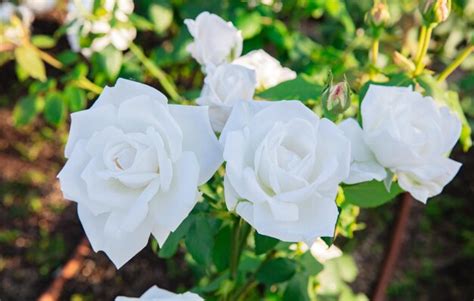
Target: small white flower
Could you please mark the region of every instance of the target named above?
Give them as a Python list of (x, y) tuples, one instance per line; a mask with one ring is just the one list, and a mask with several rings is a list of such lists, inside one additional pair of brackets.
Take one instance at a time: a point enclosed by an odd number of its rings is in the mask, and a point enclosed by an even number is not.
[[(33, 12), (27, 7), (23, 5), (17, 6), (9, 2), (0, 3), (0, 39), (4, 42), (12, 43), (16, 45), (21, 45), (26, 31), (28, 32), (32, 23), (34, 19)], [(21, 21), (21, 25), (17, 25), (11, 22), (13, 16), (17, 16)]]
[(285, 67), (281, 66), (280, 62), (261, 49), (252, 51), (241, 57), (237, 58), (234, 62), (235, 64), (239, 64), (252, 69), (256, 70), (257, 80), (257, 88), (263, 90), (264, 90), (277, 85), (282, 82), (294, 79), (296, 78), (296, 73), (290, 69)]
[(363, 123), (362, 130), (356, 121), (348, 121), (343, 124), (342, 128), (351, 141), (354, 151), (350, 177), (345, 182), (354, 183), (375, 179), (380, 180), (383, 175), (382, 168), (387, 168), (397, 176), (400, 187), (411, 193), (414, 198), (424, 203), (431, 197), (439, 194), (445, 185), (451, 181), (458, 171), (461, 164), (447, 157), (460, 136), (461, 126), (459, 119), (444, 106), (438, 106), (431, 97), (424, 97), (410, 88), (394, 87), (371, 85), (362, 103), (361, 111)]
[(158, 286), (153, 286), (145, 292), (142, 296), (138, 298), (124, 297), (122, 296), (116, 297), (115, 301), (131, 301), (135, 300), (140, 301), (204, 301), (201, 297), (195, 293), (187, 292), (183, 294), (176, 294), (163, 289), (156, 287)]
[(214, 68), (223, 63), (230, 62), (241, 54), (243, 39), (240, 31), (235, 28), (231, 22), (226, 22), (217, 15), (206, 12), (202, 12), (195, 20), (187, 19), (184, 22), (194, 39), (187, 49), (196, 60), (204, 67), (206, 72), (210, 72)]
[(49, 12), (55, 8), (57, 4), (57, 0), (23, 0), (22, 3), (24, 5), (30, 9), (36, 14), (43, 14)]
[[(67, 37), (72, 49), (77, 52), (81, 52), (83, 55), (88, 56), (95, 52), (100, 52), (108, 46), (112, 45), (118, 50), (123, 51), (127, 49), (136, 36), (136, 30), (129, 22), (129, 15), (133, 12), (134, 4), (132, 0), (108, 0), (103, 3), (103, 8), (107, 13), (94, 16), (93, 6), (94, 2), (90, 0), (70, 0), (68, 7), (68, 11), (67, 20), (69, 24), (67, 32)], [(82, 37), (87, 37), (91, 34), (96, 35), (87, 47), (81, 47), (79, 42)], [(110, 24), (114, 24), (113, 28)]]
[(204, 86), (200, 96), (197, 100), (197, 104), (209, 106), (211, 122), (215, 131), (220, 132), (223, 128), (234, 105), (239, 102), (252, 100), (255, 90), (256, 82), (255, 71), (242, 66), (233, 64), (224, 64), (219, 66), (212, 72), (206, 76)]
[(113, 88), (106, 87), (98, 99), (89, 110), (73, 113), (69, 138), (65, 151), (68, 160), (58, 176), (65, 198), (77, 202), (79, 217), (92, 246), (95, 251), (103, 250), (117, 267), (121, 267), (146, 245), (151, 233), (162, 246), (170, 232), (174, 231), (186, 217), (197, 202), (198, 193), (197, 186), (204, 183), (211, 177), (222, 162), (221, 149), (209, 122), (207, 107), (168, 105), (166, 97), (156, 90), (148, 86), (127, 80), (119, 79)]
[(337, 126), (327, 119), (320, 119), (299, 101), (282, 101), (276, 102), (253, 101), (240, 102), (235, 106), (221, 135), (221, 142), (224, 146), (224, 159), (227, 163), (224, 183), (226, 204), (229, 210), (234, 210), (256, 229), (261, 234), (277, 238), (284, 241), (293, 242), (303, 241), (311, 245), (318, 236), (333, 236), (338, 213), (335, 201), (339, 184), (349, 175), (350, 159), (350, 143)]

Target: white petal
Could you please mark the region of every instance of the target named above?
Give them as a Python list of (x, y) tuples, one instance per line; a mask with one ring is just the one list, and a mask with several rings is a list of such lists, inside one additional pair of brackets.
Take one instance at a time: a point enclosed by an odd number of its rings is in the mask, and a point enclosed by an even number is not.
[(452, 180), (459, 170), (462, 164), (448, 158), (442, 157), (438, 159), (430, 159), (426, 165), (414, 166), (404, 169), (397, 170), (396, 173), (400, 187), (409, 192), (416, 199), (426, 204), (428, 198), (435, 196), (441, 193), (445, 185), (446, 185)]
[(354, 184), (369, 181), (373, 179), (380, 181), (384, 179), (387, 175), (385, 169), (377, 161), (374, 155), (367, 145), (364, 139), (364, 133), (355, 119), (347, 119), (339, 124), (339, 128), (343, 131), (345, 135), (351, 142), (351, 167), (349, 177), (343, 183), (350, 184)]
[(87, 154), (85, 150), (85, 142), (81, 139), (76, 145), (68, 161), (58, 175), (62, 192), (63, 192), (65, 198), (81, 204), (87, 207), (96, 215), (108, 211), (108, 206), (92, 201), (87, 194), (87, 190), (85, 182), (81, 178), (80, 176), (84, 168), (88, 163), (91, 158)]
[(109, 126), (113, 126), (116, 122), (116, 109), (110, 105), (106, 105), (99, 108), (90, 109), (73, 113), (71, 115), (71, 124), (68, 141), (65, 148), (65, 155), (67, 159), (69, 157), (77, 141), (81, 139), (89, 139), (93, 133), (101, 130)]
[(109, 215), (106, 213), (95, 216), (88, 209), (80, 205), (78, 207), (78, 214), (87, 236), (95, 252), (104, 251), (118, 269), (121, 267), (146, 246), (151, 232), (151, 224), (147, 221), (143, 222), (134, 232), (122, 232), (120, 237), (108, 236), (105, 235), (105, 224)]
[(157, 101), (163, 104), (167, 104), (167, 100), (166, 96), (157, 90), (150, 86), (133, 81), (121, 78), (119, 78), (116, 83), (114, 87), (105, 87), (103, 91), (99, 97), (95, 102), (91, 108), (95, 108), (107, 104), (111, 104), (117, 107), (123, 102), (131, 98), (142, 95), (148, 95), (152, 100)]
[(188, 106), (174, 105), (170, 105), (170, 112), (178, 123), (183, 132), (183, 150), (193, 152), (196, 156), (200, 166), (199, 184), (202, 184), (206, 182), (211, 178), (223, 161), (221, 147), (210, 125), (207, 107)]
[(162, 226), (171, 231), (175, 231), (182, 222), (189, 214), (197, 202), (197, 190), (199, 170), (198, 162), (194, 154), (190, 152), (183, 152), (181, 158), (175, 163), (173, 180), (168, 191), (157, 194), (149, 204), (154, 224)]

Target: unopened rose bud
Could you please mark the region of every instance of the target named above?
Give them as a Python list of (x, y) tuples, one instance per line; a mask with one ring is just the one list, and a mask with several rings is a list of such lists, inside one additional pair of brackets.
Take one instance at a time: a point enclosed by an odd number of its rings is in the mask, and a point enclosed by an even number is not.
[(342, 113), (349, 108), (351, 103), (350, 98), (350, 87), (346, 79), (343, 81), (333, 85), (331, 78), (327, 86), (323, 92), (322, 97), (322, 101), (324, 113), (325, 116), (331, 118), (331, 119)]
[(437, 24), (442, 22), (446, 20), (449, 16), (451, 9), (451, 0), (427, 0), (424, 6), (423, 13), (423, 18), (426, 24), (430, 25), (433, 24)]
[(415, 70), (415, 64), (409, 59), (398, 51), (396, 51), (393, 53), (393, 57), (392, 57), (395, 64), (402, 68), (403, 70), (411, 72)]
[(374, 4), (373, 8), (372, 8), (368, 17), (369, 23), (377, 27), (383, 26), (387, 24), (390, 18), (390, 14), (388, 8), (386, 4), (382, 2), (377, 2), (379, 3)]

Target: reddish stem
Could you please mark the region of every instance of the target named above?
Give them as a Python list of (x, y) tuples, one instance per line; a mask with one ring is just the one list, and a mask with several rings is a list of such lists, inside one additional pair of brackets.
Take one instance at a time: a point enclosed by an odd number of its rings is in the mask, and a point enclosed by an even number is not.
[(379, 278), (373, 294), (372, 301), (384, 301), (386, 296), (386, 290), (391, 280), (400, 252), (404, 238), (413, 201), (413, 197), (408, 193), (404, 193), (395, 224), (389, 248), (386, 254)]

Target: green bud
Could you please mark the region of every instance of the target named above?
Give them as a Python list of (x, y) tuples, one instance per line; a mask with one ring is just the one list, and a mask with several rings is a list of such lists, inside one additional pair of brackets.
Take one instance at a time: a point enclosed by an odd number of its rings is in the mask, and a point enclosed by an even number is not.
[(422, 13), (425, 24), (430, 25), (434, 24), (435, 25), (444, 21), (448, 18), (451, 10), (451, 0), (426, 0)]
[(390, 14), (388, 8), (388, 6), (383, 2), (376, 2), (370, 11), (370, 12), (367, 16), (368, 23), (373, 26), (377, 27), (381, 27), (387, 25), (390, 19)]
[(350, 92), (350, 87), (345, 77), (343, 81), (333, 85), (332, 75), (330, 75), (329, 81), (322, 94), (322, 102), (324, 115), (330, 119), (334, 119), (337, 115), (342, 113), (348, 109), (351, 105)]

